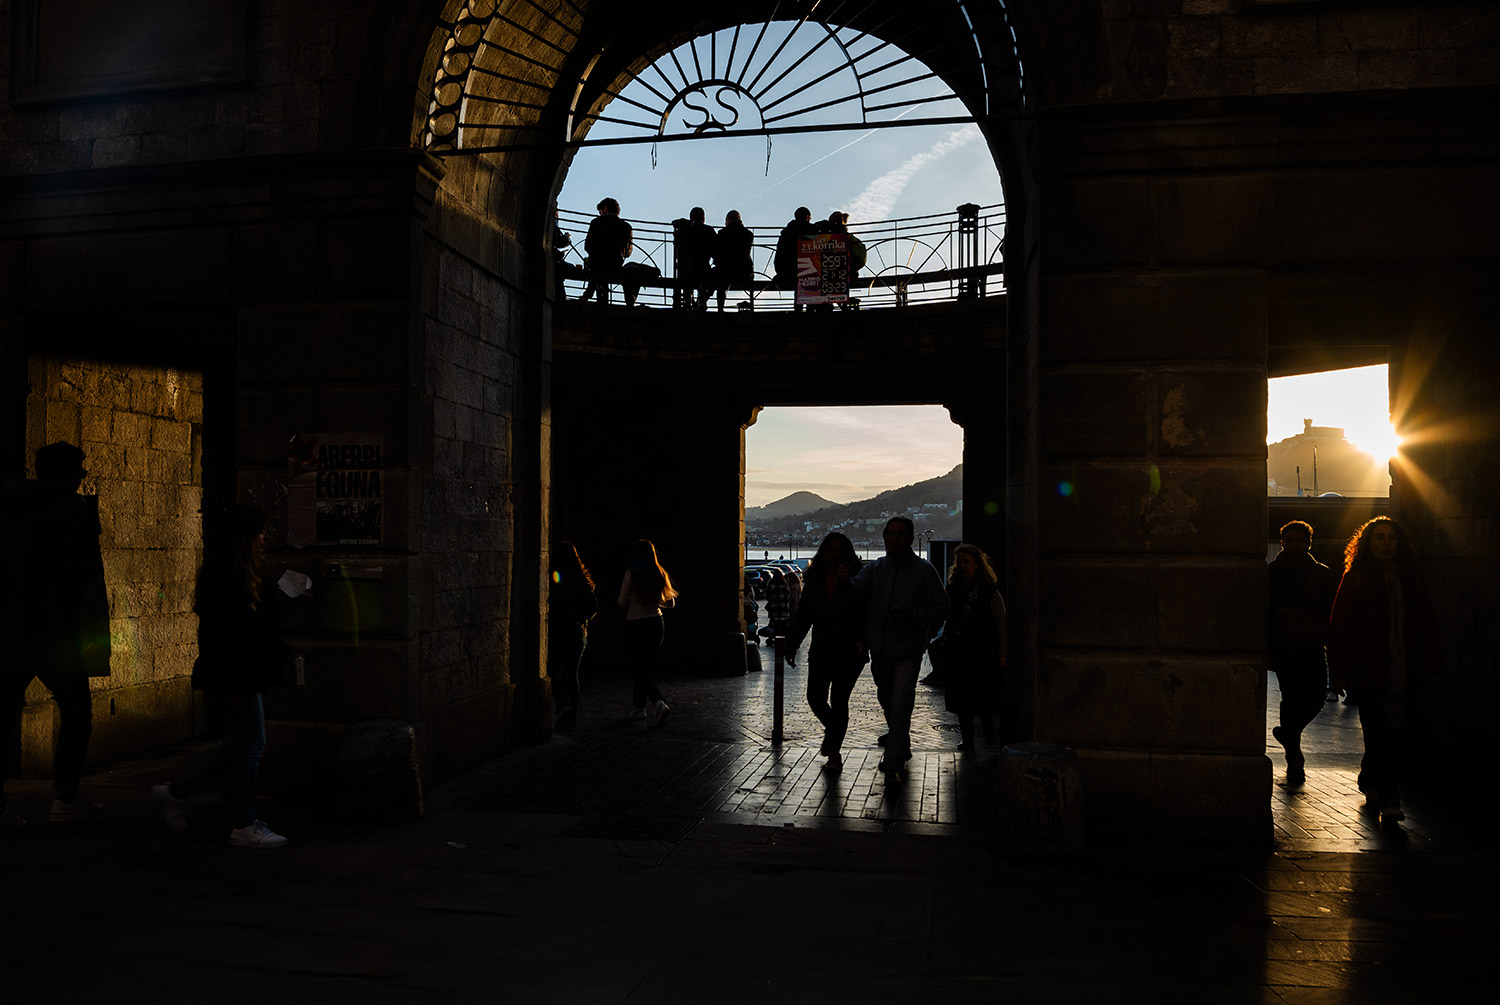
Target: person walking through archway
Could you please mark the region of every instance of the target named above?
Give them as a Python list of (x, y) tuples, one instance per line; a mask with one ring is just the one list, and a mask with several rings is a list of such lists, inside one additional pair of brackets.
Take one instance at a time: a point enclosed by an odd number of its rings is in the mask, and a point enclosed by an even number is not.
[(866, 566), (853, 581), (856, 594), (867, 607), (866, 640), (871, 656), (871, 669), (888, 728), (881, 770), (898, 778), (911, 755), (910, 726), (920, 661), (930, 639), (950, 614), (950, 601), (937, 570), (912, 550), (915, 534), (913, 521), (897, 515), (889, 520), (883, 531), (886, 555)]
[(1296, 784), (1305, 780), (1305, 756), (1301, 748), (1301, 734), (1324, 707), (1328, 676), (1325, 649), (1329, 619), (1338, 585), (1338, 574), (1311, 556), (1312, 526), (1294, 519), (1280, 528), (1281, 550), (1268, 568), (1268, 662), (1277, 679), (1281, 693), (1278, 724), (1271, 732), (1285, 750), (1288, 784)]
[(1357, 787), (1366, 794), (1366, 810), (1379, 813), (1381, 825), (1390, 826), (1404, 819), (1400, 796), (1400, 779), (1404, 758), (1404, 738), (1411, 719), (1411, 695), (1442, 669), (1442, 656), (1435, 612), (1406, 529), (1390, 517), (1380, 516), (1367, 521), (1351, 538), (1345, 550), (1345, 571), (1333, 606), (1328, 639), (1328, 658), (1335, 688), (1348, 691), (1357, 701), (1365, 747)]
[[(86, 820), (104, 808), (79, 792), (92, 726), (91, 677), (109, 677), (111, 652), (109, 612), (100, 542), (101, 531), (95, 498), (77, 494), (86, 475), (83, 450), (69, 443), (56, 441), (35, 451), (35, 480), (14, 479), (0, 486), (0, 552), (5, 560), (3, 612), (6, 642), (11, 651), (9, 665), (0, 670), (0, 761), (4, 760), (13, 727), (25, 702), (25, 691), (34, 677), (53, 695), (60, 717), (53, 757), (54, 796), (47, 819), (59, 823)], [(7, 807), (0, 773), (0, 834), (20, 830), (27, 822)]]
[(974, 750), (975, 715), (981, 720), (987, 744), (996, 742), (994, 715), (998, 712), (1006, 661), (1006, 610), (994, 569), (987, 555), (975, 545), (964, 543), (956, 549), (947, 589), (951, 612), (932, 654), (933, 661), (942, 666), (946, 709), (958, 716), (961, 735), (960, 752), (970, 752)]
[(825, 729), (819, 753), (828, 758), (828, 766), (835, 769), (842, 765), (841, 749), (849, 721), (849, 698), (868, 658), (864, 637), (865, 611), (854, 591), (852, 582), (862, 565), (848, 537), (835, 531), (825, 537), (808, 567), (805, 584), (785, 642), (785, 653), (793, 655), (810, 632), (812, 637), (808, 655), (807, 699), (812, 710)]
[(594, 582), (572, 542), (560, 541), (553, 550), (553, 565), (549, 590), (549, 669), (556, 712), (555, 731), (566, 732), (574, 728), (581, 697), (579, 679), (580, 665), (587, 643), (588, 622), (598, 613), (598, 601)]
[(672, 608), (679, 594), (658, 558), (654, 543), (642, 538), (631, 545), (627, 570), (622, 581), (618, 603), (626, 612), (626, 650), (634, 681), (631, 718), (645, 719), (649, 713), (659, 727), (664, 725), (670, 710), (655, 681), (657, 661), (664, 636), (663, 610)]
[(264, 849), (283, 847), (288, 841), (258, 818), (255, 801), (258, 768), (266, 740), (263, 693), (274, 685), (284, 683), (293, 652), (280, 638), (280, 620), (275, 591), (268, 588), (265, 573), (265, 517), (260, 511), (239, 506), (216, 523), (197, 582), (194, 610), (198, 617), (198, 657), (193, 669), (192, 687), (207, 693), (228, 728), (228, 740), (175, 781), (154, 786), (151, 792), (169, 827), (180, 832), (187, 828), (185, 798), (216, 783), (225, 770), (229, 771), (234, 821), (229, 837), (230, 846)]

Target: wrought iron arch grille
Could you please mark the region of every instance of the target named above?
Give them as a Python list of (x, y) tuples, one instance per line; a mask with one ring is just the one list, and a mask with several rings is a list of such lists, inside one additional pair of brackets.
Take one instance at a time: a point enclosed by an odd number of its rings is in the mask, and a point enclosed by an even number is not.
[[(564, 70), (581, 40), (585, 14), (569, 0), (544, 6), (536, 0), (469, 0), (450, 25), (433, 83), (422, 146), (438, 155), (487, 153), (547, 146), (576, 147), (685, 140), (706, 135), (770, 136), (787, 133), (977, 122), (983, 117), (1024, 111), (1025, 95), (1015, 36), (1001, 0), (931, 0), (923, 17), (913, 17), (907, 0), (788, 0), (776, 4), (767, 20), (718, 29), (680, 44), (637, 74), (625, 69), (623, 87), (591, 86), (590, 77), (606, 54), (597, 52), (571, 80)], [(561, 87), (572, 93), (566, 124), (545, 127), (543, 117), (549, 95)], [(1003, 53), (985, 50), (984, 36), (1006, 40)]]

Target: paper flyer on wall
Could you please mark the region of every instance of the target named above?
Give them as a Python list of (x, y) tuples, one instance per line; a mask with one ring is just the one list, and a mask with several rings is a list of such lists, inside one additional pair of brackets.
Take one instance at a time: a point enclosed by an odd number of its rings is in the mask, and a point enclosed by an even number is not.
[(384, 468), (383, 433), (304, 433), (293, 436), (288, 445), (288, 544), (295, 548), (313, 545), (380, 545), (383, 541), (384, 514), (383, 509)]

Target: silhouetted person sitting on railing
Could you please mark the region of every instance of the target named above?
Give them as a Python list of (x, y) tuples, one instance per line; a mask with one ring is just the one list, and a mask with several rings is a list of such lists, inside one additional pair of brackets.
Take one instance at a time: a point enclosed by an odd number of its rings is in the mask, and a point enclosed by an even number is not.
[(841, 306), (846, 310), (853, 309), (858, 306), (858, 300), (852, 297), (859, 271), (867, 261), (867, 252), (863, 242), (848, 232), (847, 225), (849, 213), (834, 210), (829, 216), (826, 227), (828, 232), (844, 235), (847, 239), (847, 245), (849, 257), (848, 285), (849, 289), (849, 299)]
[(598, 216), (590, 223), (585, 242), (589, 280), (579, 302), (588, 301), (597, 290), (601, 303), (609, 303), (608, 285), (619, 281), (624, 289), (626, 306), (634, 305), (639, 289), (639, 283), (631, 285), (622, 264), (633, 252), (633, 232), (630, 224), (619, 217), (620, 205), (614, 198), (606, 197), (597, 204)]
[(774, 283), (778, 289), (795, 290), (798, 270), (798, 239), (816, 234), (819, 228), (811, 222), (811, 211), (806, 207), (799, 207), (795, 212), (794, 218), (781, 230), (774, 254)]
[(706, 310), (709, 293), (713, 287), (712, 264), (716, 231), (705, 222), (705, 211), (700, 207), (694, 207), (690, 212), (690, 218), (673, 220), (674, 238), (676, 244), (677, 274), (681, 303), (694, 309)]
[(727, 290), (732, 289), (751, 291), (755, 273), (752, 252), (754, 241), (753, 231), (743, 225), (739, 212), (732, 210), (726, 214), (724, 226), (716, 235), (714, 247), (714, 277), (716, 281), (718, 309), (723, 311)]

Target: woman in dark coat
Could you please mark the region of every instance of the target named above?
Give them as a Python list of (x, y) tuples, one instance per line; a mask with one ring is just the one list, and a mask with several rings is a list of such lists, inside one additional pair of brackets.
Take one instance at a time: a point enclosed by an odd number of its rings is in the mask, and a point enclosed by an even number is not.
[(754, 279), (754, 266), (752, 256), (754, 241), (753, 232), (743, 225), (739, 212), (731, 210), (727, 213), (723, 228), (715, 235), (713, 256), (714, 260), (714, 276), (716, 281), (718, 310), (723, 311), (728, 289), (750, 290)]
[(1006, 612), (992, 564), (982, 550), (971, 544), (961, 544), (956, 550), (954, 563), (949, 572), (948, 592), (952, 612), (942, 632), (938, 655), (946, 686), (946, 709), (958, 715), (962, 739), (958, 749), (966, 752), (974, 750), (974, 716), (981, 718), (987, 743), (995, 743), (994, 714), (998, 711), (1006, 657)]
[(554, 550), (549, 599), (549, 670), (557, 714), (555, 730), (569, 731), (576, 725), (576, 712), (580, 701), (579, 667), (587, 642), (587, 623), (597, 614), (598, 604), (594, 583), (571, 541), (561, 541)]
[(265, 741), (264, 691), (274, 684), (284, 683), (292, 651), (281, 639), (275, 591), (265, 582), (263, 514), (240, 506), (219, 527), (217, 546), (210, 548), (198, 578), (194, 609), (199, 619), (198, 635), (199, 655), (192, 674), (192, 687), (206, 692), (228, 728), (228, 740), (176, 781), (153, 787), (153, 795), (171, 829), (186, 830), (184, 799), (198, 791), (216, 784), (225, 769), (229, 769), (234, 808), (234, 823), (228, 842), (235, 847), (272, 848), (284, 846), (287, 840), (256, 817), (255, 790), (258, 767)]
[(1335, 600), (1329, 626), (1328, 663), (1335, 690), (1347, 692), (1359, 708), (1365, 752), (1357, 785), (1367, 796), (1366, 809), (1379, 812), (1382, 825), (1393, 825), (1405, 818), (1400, 803), (1399, 778), (1404, 732), (1409, 716), (1408, 696), (1425, 676), (1440, 672), (1442, 659), (1433, 604), (1417, 567), (1415, 554), (1405, 529), (1393, 519), (1383, 516), (1369, 520), (1353, 535), (1345, 551), (1345, 571)]
[(787, 652), (794, 652), (811, 630), (812, 638), (808, 659), (808, 704), (825, 729), (820, 753), (828, 757), (828, 767), (836, 769), (842, 765), (841, 747), (849, 722), (848, 701), (868, 656), (864, 640), (866, 615), (854, 592), (850, 581), (862, 566), (849, 539), (838, 532), (827, 534), (809, 565), (804, 586), (786, 642)]

